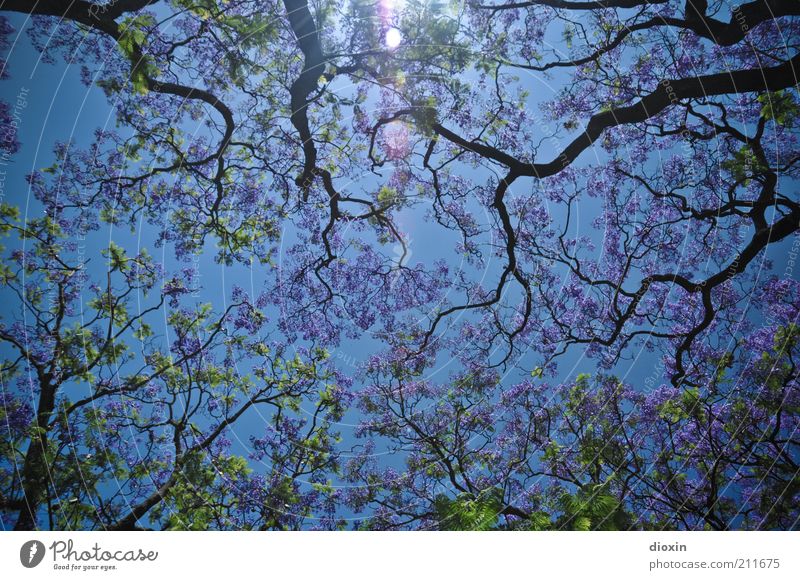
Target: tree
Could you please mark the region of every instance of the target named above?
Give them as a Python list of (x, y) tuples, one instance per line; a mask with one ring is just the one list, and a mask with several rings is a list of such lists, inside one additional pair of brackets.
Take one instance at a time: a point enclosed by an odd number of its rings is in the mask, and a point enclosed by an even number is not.
[[(11, 348), (2, 365), (3, 385), (16, 384), (16, 391), (4, 389), (4, 416), (7, 432), (2, 449), (2, 508), (15, 529), (33, 529), (43, 519), (49, 528), (133, 529), (142, 525), (169, 528), (246, 527), (295, 528), (311, 508), (323, 502), (325, 493), (299, 493), (295, 480), (336, 472), (331, 424), (340, 418), (346, 396), (321, 350), (286, 355), (286, 346), (259, 334), (265, 320), (243, 293), (219, 315), (208, 304), (184, 305), (192, 290), (190, 275), (168, 276), (144, 249), (134, 257), (112, 242), (104, 253), (107, 262), (94, 279), (87, 258), (81, 261), (75, 238), (88, 221), (71, 219), (46, 199), (57, 220), (48, 216), (20, 223), (17, 209), (3, 204), (0, 228), (25, 249), (9, 253), (3, 272), (4, 290), (18, 299), (19, 307), (0, 327), (0, 340)], [(253, 438), (259, 457), (269, 459), (270, 470), (260, 473), (230, 451), (232, 426), (246, 414), (263, 410), (265, 435)], [(163, 350), (153, 328), (168, 307), (169, 349)], [(299, 412), (304, 402), (313, 404), (309, 418)]]
[[(105, 91), (119, 127), (95, 132), (89, 148), (56, 143), (54, 164), (29, 176), (43, 218), (20, 220), (14, 205), (3, 205), (4, 231), (13, 237), (4, 268), (4, 290), (17, 314), (2, 326), (5, 435), (2, 505), (18, 527), (104, 527), (341, 527), (346, 512), (365, 513), (360, 527), (461, 529), (794, 528), (798, 526), (797, 283), (771, 261), (800, 230), (797, 69), (800, 6), (792, 0), (754, 0), (734, 4), (665, 0), (479, 2), (248, 0), (119, 0), (109, 3), (5, 0), (2, 11), (32, 15), (31, 42), (48, 59), (66, 57), (82, 65), (82, 81)], [(234, 291), (234, 304), (222, 310), (196, 303), (189, 261), (208, 255), (233, 274), (252, 267), (264, 282), (258, 293)], [(105, 269), (88, 268), (74, 238), (128, 227), (170, 256), (163, 263), (118, 241), (104, 248)], [(249, 457), (225, 443), (239, 417), (264, 406), (269, 435), (252, 437)], [(410, 222), (424, 222), (442, 246), (435, 259), (415, 263)], [(367, 353), (359, 369), (343, 369), (331, 354), (352, 341)], [(335, 426), (349, 407), (357, 416), (356, 441), (340, 440)], [(656, 370), (645, 385), (627, 374), (642, 355)], [(149, 329), (164, 310), (169, 317), (159, 337)], [(562, 361), (586, 356), (577, 377)], [(388, 463), (374, 454), (380, 446), (391, 452)], [(14, 33), (3, 19), (0, 37)], [(272, 472), (256, 467), (267, 456)]]

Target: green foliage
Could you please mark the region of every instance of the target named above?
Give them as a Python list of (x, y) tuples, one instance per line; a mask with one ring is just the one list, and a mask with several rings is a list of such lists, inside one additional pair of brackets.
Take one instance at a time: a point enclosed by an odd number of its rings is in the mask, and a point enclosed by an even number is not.
[(202, 453), (190, 453), (183, 462), (178, 482), (171, 488), (165, 502), (153, 509), (153, 518), (158, 519), (165, 518), (166, 522), (164, 528), (168, 530), (207, 530), (220, 523), (219, 518), (225, 518), (223, 505), (227, 502), (235, 503), (234, 498), (228, 498), (221, 488), (224, 481), (235, 481), (251, 472), (246, 460), (240, 457), (216, 457), (212, 460)]
[(767, 169), (761, 160), (748, 145), (743, 145), (739, 150), (734, 153), (732, 158), (726, 159), (720, 165), (731, 174), (733, 178), (746, 184), (749, 183), (749, 179), (755, 175)]
[(396, 189), (392, 187), (384, 185), (378, 190), (377, 199), (378, 203), (381, 208), (388, 208), (399, 204), (403, 199)]
[(544, 531), (551, 530), (553, 525), (550, 515), (543, 511), (537, 511), (532, 513), (529, 517), (528, 529), (534, 531)]
[(443, 495), (435, 497), (434, 505), (440, 529), (454, 531), (484, 531), (493, 529), (497, 523), (498, 517), (503, 508), (502, 491), (498, 489), (492, 488), (483, 492), (476, 497), (464, 493), (454, 499), (450, 499)]
[(130, 78), (134, 91), (140, 94), (146, 94), (149, 89), (149, 79), (160, 73), (150, 57), (142, 54), (141, 47), (145, 44), (149, 29), (156, 25), (155, 18), (149, 14), (139, 14), (139, 15), (123, 19), (120, 24), (121, 34), (117, 41), (119, 49), (122, 53), (131, 63), (131, 69)]
[(779, 90), (780, 91), (770, 92), (759, 95), (758, 100), (762, 105), (760, 116), (768, 120), (773, 120), (778, 124), (787, 127), (793, 127), (800, 111), (800, 108), (796, 102), (793, 94), (787, 91)]
[(413, 112), (412, 114), (416, 124), (417, 130), (424, 135), (431, 137), (434, 133), (433, 128), (438, 121), (437, 99), (433, 96), (429, 96), (425, 98), (413, 103)]
[(618, 499), (609, 493), (606, 485), (590, 484), (583, 487), (575, 494), (563, 493), (558, 501), (562, 514), (556, 521), (554, 525), (555, 529), (569, 529), (578, 531), (599, 530), (619, 530), (627, 528), (627, 517)]

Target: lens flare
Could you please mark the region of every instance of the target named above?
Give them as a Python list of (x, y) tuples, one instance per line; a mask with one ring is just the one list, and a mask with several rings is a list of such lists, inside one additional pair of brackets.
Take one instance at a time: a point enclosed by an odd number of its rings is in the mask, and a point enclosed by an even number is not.
[(401, 43), (403, 39), (401, 32), (395, 28), (391, 28), (386, 32), (385, 39), (385, 43), (388, 48), (393, 49), (398, 47)]

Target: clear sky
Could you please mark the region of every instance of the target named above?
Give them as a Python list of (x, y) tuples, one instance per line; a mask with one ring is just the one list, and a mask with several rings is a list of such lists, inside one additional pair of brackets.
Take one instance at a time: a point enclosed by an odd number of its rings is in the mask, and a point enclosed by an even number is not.
[[(3, 100), (14, 102), (21, 93), (26, 102), (19, 129), (20, 150), (0, 170), (5, 172), (4, 193), (6, 202), (19, 205), (24, 215), (37, 217), (43, 209), (31, 196), (25, 175), (54, 163), (53, 145), (58, 141), (71, 141), (79, 148), (92, 143), (93, 132), (98, 128), (115, 126), (114, 114), (102, 90), (95, 86), (87, 87), (81, 83), (79, 67), (57, 59), (52, 63), (43, 63), (25, 34), (17, 36), (8, 56), (10, 78), (0, 83)], [(251, 270), (242, 266), (226, 267), (215, 263), (208, 252), (192, 263), (197, 269), (203, 287), (197, 301), (213, 303), (218, 310), (224, 308), (234, 284), (250, 289), (257, 295), (266, 277), (274, 274), (257, 267)], [(401, 212), (397, 223), (409, 236), (411, 254), (406, 265), (418, 263), (432, 264), (439, 257), (449, 260), (451, 267), (457, 267), (452, 249), (456, 236), (447, 239), (441, 228), (425, 219), (426, 206), (421, 204)], [(90, 271), (101, 272), (104, 267), (100, 252), (110, 240), (131, 250), (145, 246), (169, 268), (175, 265), (169, 248), (156, 248), (152, 245), (157, 233), (152, 226), (143, 223), (137, 231), (131, 232), (107, 227), (88, 238), (86, 252), (91, 259)], [(383, 346), (366, 332), (361, 340), (345, 342), (330, 354), (343, 370), (355, 372), (358, 365)], [(615, 371), (623, 381), (646, 388), (658, 364), (654, 355), (641, 351), (633, 361), (623, 360)], [(581, 349), (573, 348), (560, 362), (560, 377), (565, 380), (580, 373), (594, 372), (594, 362), (582, 356)], [(262, 419), (253, 412), (243, 423), (237, 425), (234, 441), (245, 454), (249, 447), (248, 436), (263, 431)], [(768, 246), (767, 257), (773, 260), (778, 273), (785, 270), (787, 251), (793, 240)], [(351, 429), (358, 419), (356, 412), (348, 412), (341, 426), (345, 448), (356, 442)], [(542, 81), (527, 75), (519, 81), (535, 95), (551, 96)], [(521, 370), (513, 370), (505, 380), (511, 385), (534, 366), (526, 355), (520, 362)], [(580, 206), (582, 224), (588, 224), (600, 207), (588, 202)], [(2, 307), (4, 317), (10, 317), (19, 304), (5, 299)], [(443, 380), (454, 367), (450, 364), (434, 369), (437, 380)], [(17, 14), (7, 16), (18, 31), (24, 26), (25, 18)], [(399, 454), (385, 458), (388, 463), (399, 467), (404, 457)], [(593, 233), (597, 242), (602, 233), (587, 227), (581, 234)], [(293, 231), (283, 231), (286, 246), (293, 238)], [(593, 154), (587, 152), (579, 163), (592, 162)], [(496, 264), (485, 273), (490, 278), (498, 273)], [(532, 186), (531, 181), (521, 181), (516, 187)], [(269, 313), (276, 319), (280, 314), (274, 310)], [(651, 386), (657, 386), (661, 381), (659, 376)]]

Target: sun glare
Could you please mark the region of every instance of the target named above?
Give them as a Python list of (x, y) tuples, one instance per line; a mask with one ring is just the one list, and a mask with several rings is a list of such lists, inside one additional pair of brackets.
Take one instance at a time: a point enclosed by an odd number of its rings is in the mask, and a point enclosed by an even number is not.
[(391, 49), (397, 48), (401, 43), (403, 39), (401, 32), (395, 28), (391, 28), (386, 32), (385, 39), (385, 43), (388, 48)]

